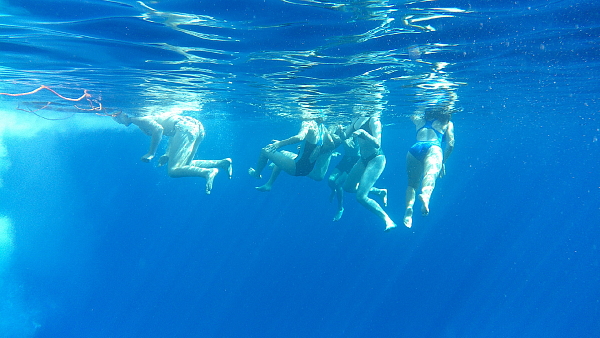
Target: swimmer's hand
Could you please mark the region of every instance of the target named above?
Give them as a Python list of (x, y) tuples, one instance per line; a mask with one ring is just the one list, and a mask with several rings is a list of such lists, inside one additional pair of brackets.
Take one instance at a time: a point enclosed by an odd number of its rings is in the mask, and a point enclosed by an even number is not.
[(361, 129), (354, 131), (352, 134), (352, 136), (356, 138), (360, 137), (366, 133), (363, 129)]
[(446, 174), (445, 168), (445, 164), (442, 164), (438, 177), (439, 175), (439, 178), (441, 178), (445, 176)]
[(357, 146), (354, 143), (354, 139), (351, 134), (351, 136), (348, 138), (344, 139), (344, 141), (343, 141), (345, 145), (346, 146), (353, 149)]
[(169, 160), (169, 157), (167, 155), (163, 155), (159, 158), (158, 162), (158, 166), (161, 167), (167, 164)]
[(154, 157), (154, 155), (152, 154), (147, 154), (141, 157), (141, 161), (147, 163), (151, 161)]
[(271, 152), (277, 151), (279, 148), (280, 147), (279, 144), (280, 141), (276, 140), (273, 140), (271, 144), (267, 145), (265, 148), (266, 151)]

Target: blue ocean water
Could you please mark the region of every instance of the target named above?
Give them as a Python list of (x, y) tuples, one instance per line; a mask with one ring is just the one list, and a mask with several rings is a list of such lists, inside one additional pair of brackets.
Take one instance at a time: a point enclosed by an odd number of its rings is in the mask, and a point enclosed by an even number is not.
[[(149, 138), (133, 126), (127, 128), (93, 112), (85, 100), (75, 104), (44, 90), (26, 96), (0, 96), (0, 337), (592, 337), (600, 335), (600, 208), (598, 95), (600, 68), (600, 5), (594, 1), (504, 1), (264, 0), (200, 1), (4, 0), (0, 2), (0, 93), (27, 93), (45, 84), (66, 97), (79, 97), (86, 89), (103, 112), (153, 113), (174, 111), (200, 119), (208, 131), (197, 155), (203, 159), (232, 157), (235, 165), (232, 180), (219, 173), (211, 195), (204, 195), (204, 179), (169, 178), (164, 168), (138, 161), (148, 148)], [(447, 176), (437, 181), (429, 217), (415, 216), (413, 227), (384, 232), (384, 224), (347, 194), (345, 216), (338, 222), (331, 221), (335, 211), (326, 183), (282, 174), (272, 192), (260, 193), (253, 188), (261, 183), (247, 174), (264, 144), (296, 134), (302, 111), (324, 111), (329, 123), (347, 123), (356, 111), (381, 114), (387, 166), (377, 185), (389, 189), (388, 214), (401, 223), (406, 185), (405, 153), (414, 140), (414, 127), (408, 118), (420, 105), (446, 89), (458, 94), (457, 112), (453, 116), (458, 143), (447, 165)]]

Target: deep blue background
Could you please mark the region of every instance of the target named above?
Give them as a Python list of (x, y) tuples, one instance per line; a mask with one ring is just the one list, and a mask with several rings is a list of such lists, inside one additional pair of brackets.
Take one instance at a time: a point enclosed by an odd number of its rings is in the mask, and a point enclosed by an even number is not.
[[(168, 179), (162, 169), (136, 161), (148, 142), (141, 132), (62, 135), (47, 133), (30, 145), (8, 142), (13, 163), (4, 188), (10, 199), (3, 202), (17, 230), (15, 271), (44, 322), (36, 337), (231, 336), (586, 336), (598, 333), (598, 202), (598, 143), (582, 132), (586, 126), (563, 123), (560, 131), (542, 120), (524, 136), (514, 123), (467, 116), (457, 119), (457, 149), (448, 166), (448, 176), (438, 182), (429, 218), (415, 217), (414, 228), (383, 233), (383, 224), (348, 196), (347, 211), (340, 223), (330, 222), (335, 208), (327, 202), (328, 190), (325, 184), (283, 175), (272, 193), (260, 193), (251, 188), (256, 184), (243, 170), (253, 164), (258, 147), (268, 130), (275, 135), (289, 128), (283, 125), (234, 124), (232, 133), (249, 137), (235, 139), (226, 148), (236, 161), (233, 180), (218, 176), (212, 196), (203, 195), (203, 181), (190, 179)], [(390, 188), (390, 215), (401, 220), (404, 182), (403, 151), (411, 143), (412, 128), (407, 124), (386, 127), (384, 137), (389, 163), (379, 185)], [(228, 135), (209, 137), (201, 150), (204, 158), (220, 152), (219, 142), (227, 143)], [(217, 121), (206, 121), (208, 131)]]

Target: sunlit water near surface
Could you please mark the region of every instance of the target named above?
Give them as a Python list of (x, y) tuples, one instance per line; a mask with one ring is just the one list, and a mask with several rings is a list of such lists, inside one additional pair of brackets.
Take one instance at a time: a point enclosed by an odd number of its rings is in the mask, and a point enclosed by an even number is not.
[[(600, 4), (594, 1), (324, 1), (314, 0), (176, 1), (0, 1), (0, 93), (28, 93), (43, 85), (70, 99), (91, 93), (90, 100), (67, 101), (44, 89), (29, 95), (0, 97), (0, 337), (591, 337), (600, 335), (600, 207), (598, 98), (600, 67)], [(383, 232), (384, 224), (346, 194), (346, 211), (340, 222), (331, 222), (335, 209), (326, 183), (282, 174), (272, 192), (260, 193), (253, 188), (261, 183), (247, 174), (264, 144), (296, 134), (303, 113), (324, 113), (328, 122), (345, 124), (357, 113), (381, 115), (387, 166), (377, 185), (389, 189), (388, 214), (401, 224), (406, 184), (405, 153), (416, 137), (409, 115), (447, 92), (455, 93), (456, 148), (447, 165), (447, 176), (437, 181), (429, 217), (414, 216), (413, 228)], [(133, 126), (126, 128), (105, 115), (122, 111), (133, 114), (179, 113), (201, 119), (208, 133), (197, 155), (201, 159), (234, 158), (233, 179), (218, 174), (212, 194), (204, 195), (204, 179), (169, 179), (164, 168), (140, 162), (150, 139)]]

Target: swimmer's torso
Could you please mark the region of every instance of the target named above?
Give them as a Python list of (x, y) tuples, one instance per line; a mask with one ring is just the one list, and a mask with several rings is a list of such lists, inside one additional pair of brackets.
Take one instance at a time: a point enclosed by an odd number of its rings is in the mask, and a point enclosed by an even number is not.
[(192, 117), (179, 115), (158, 115), (154, 117), (155, 121), (163, 127), (163, 134), (166, 136), (174, 136), (175, 132), (176, 132), (176, 128), (175, 128), (178, 123), (188, 123), (197, 125), (202, 130), (202, 126), (200, 122)]
[[(360, 151), (360, 155), (364, 158), (369, 158), (374, 154), (380, 152), (380, 147), (376, 148), (371, 141), (361, 138), (363, 137), (357, 137), (356, 140), (359, 146)], [(358, 131), (356, 130), (362, 129), (370, 135), (374, 137), (373, 132), (371, 125), (372, 119), (369, 117), (361, 117), (354, 120), (353, 125), (353, 131)]]
[(439, 134), (440, 135), (444, 135), (448, 127), (448, 123), (443, 123), (437, 120), (427, 120), (423, 118), (419, 118), (421, 119), (415, 120), (416, 131), (417, 130), (416, 140), (421, 142), (424, 141), (441, 141)]

